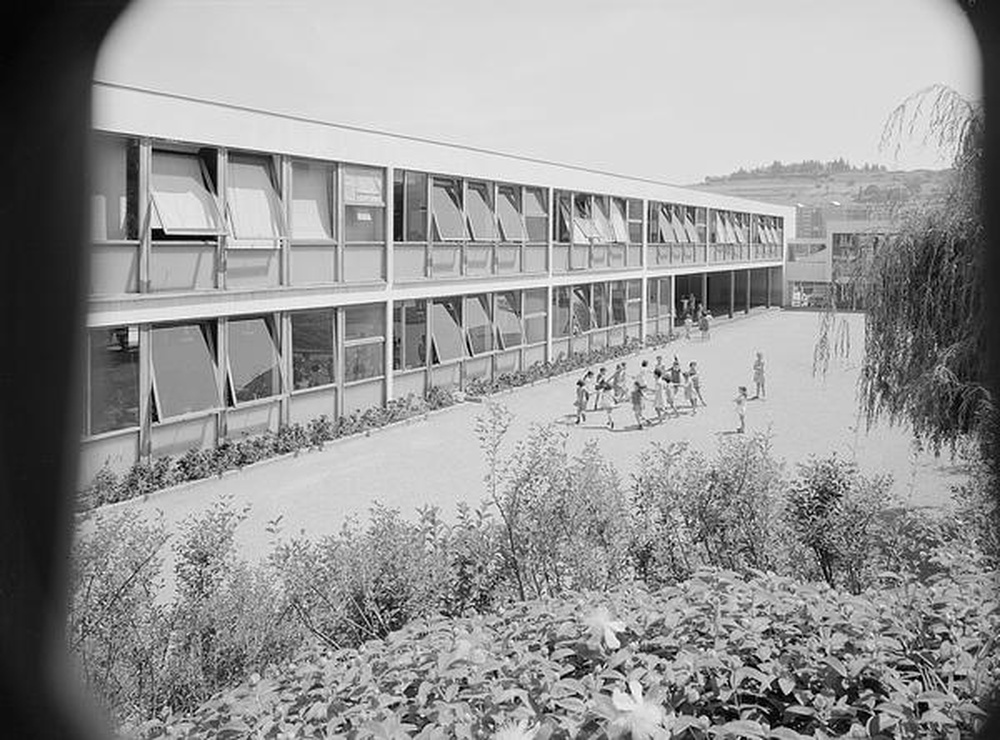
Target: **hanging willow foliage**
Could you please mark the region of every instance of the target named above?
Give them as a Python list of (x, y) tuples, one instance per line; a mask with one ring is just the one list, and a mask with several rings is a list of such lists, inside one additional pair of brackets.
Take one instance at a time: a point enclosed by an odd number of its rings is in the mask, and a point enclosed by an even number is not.
[(983, 302), (986, 280), (984, 257), (987, 248), (980, 191), (983, 132), (983, 110), (940, 84), (909, 97), (891, 114), (883, 141), (914, 131), (915, 120), (929, 115), (928, 135), (938, 146), (954, 151), (954, 174), (945, 200), (902, 214), (898, 231), (873, 255), (864, 284), (866, 315), (865, 349), (860, 386), (860, 402), (869, 428), (883, 416), (891, 423), (909, 422), (918, 438), (930, 443), (935, 452), (970, 437), (982, 443), (989, 442), (995, 418), (994, 400), (987, 386), (986, 344), (987, 322)]

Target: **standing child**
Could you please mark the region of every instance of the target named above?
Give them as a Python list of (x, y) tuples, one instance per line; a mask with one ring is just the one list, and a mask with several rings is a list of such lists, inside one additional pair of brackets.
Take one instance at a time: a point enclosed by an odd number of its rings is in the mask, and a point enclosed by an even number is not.
[(696, 395), (702, 406), (708, 405), (704, 401), (700, 388), (700, 378), (695, 360), (689, 363), (689, 374), (694, 393)]
[(643, 409), (644, 389), (638, 380), (633, 383), (633, 388), (631, 392), (631, 400), (633, 411), (637, 424), (637, 428), (641, 430), (644, 426)]
[(709, 315), (707, 311), (702, 314), (699, 320), (699, 328), (701, 336), (702, 341), (704, 341), (708, 338), (709, 326)]
[(765, 398), (765, 367), (763, 353), (758, 350), (753, 367), (753, 377), (755, 385), (755, 394), (754, 399), (761, 398)]
[(581, 422), (586, 420), (586, 411), (590, 394), (588, 386), (589, 379), (593, 372), (587, 371), (583, 378), (578, 380), (576, 386), (576, 400), (575, 405), (577, 409), (576, 420), (576, 424), (580, 424)]
[(691, 339), (692, 317), (689, 309), (684, 316), (684, 321), (685, 339)]
[(663, 422), (666, 405), (666, 390), (669, 386), (663, 373), (659, 367), (654, 369), (654, 408), (656, 412), (658, 424)]
[(692, 415), (696, 415), (697, 411), (697, 402), (693, 386), (691, 375), (689, 372), (683, 372), (683, 384), (684, 396), (690, 405)]
[(736, 432), (741, 434), (745, 432), (747, 393), (747, 388), (744, 386), (738, 386), (738, 394), (734, 401), (736, 407), (736, 411), (738, 419), (738, 425)]
[(595, 398), (592, 410), (597, 411), (601, 404), (604, 395), (610, 388), (607, 379), (605, 367), (601, 367), (595, 380), (594, 389), (594, 394)]
[(624, 399), (626, 394), (625, 386), (626, 366), (624, 362), (616, 365), (615, 371), (612, 376), (610, 383), (611, 383), (614, 402), (618, 403)]

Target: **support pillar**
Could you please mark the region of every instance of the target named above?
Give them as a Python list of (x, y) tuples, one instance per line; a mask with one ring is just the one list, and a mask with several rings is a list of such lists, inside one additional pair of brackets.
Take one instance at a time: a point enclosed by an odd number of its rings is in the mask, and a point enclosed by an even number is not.
[(701, 273), (700, 289), (701, 293), (700, 300), (703, 310), (708, 310), (708, 276), (707, 272)]
[(729, 303), (728, 314), (729, 318), (733, 318), (735, 306), (735, 292), (736, 270), (731, 270), (729, 277)]
[(765, 306), (770, 309), (771, 303), (771, 297), (772, 283), (771, 272), (770, 268), (765, 268), (766, 286), (766, 291)]
[(744, 314), (749, 314), (751, 306), (751, 270), (747, 269), (745, 272), (746, 278), (746, 298), (744, 310)]

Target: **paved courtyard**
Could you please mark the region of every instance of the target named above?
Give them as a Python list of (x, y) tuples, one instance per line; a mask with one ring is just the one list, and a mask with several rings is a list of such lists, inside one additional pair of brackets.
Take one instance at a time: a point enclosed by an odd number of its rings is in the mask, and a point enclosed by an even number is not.
[[(928, 453), (916, 454), (907, 430), (881, 427), (867, 434), (856, 410), (855, 391), (863, 343), (863, 316), (849, 315), (851, 355), (846, 363), (832, 359), (826, 378), (812, 377), (812, 357), (820, 320), (819, 314), (773, 310), (717, 324), (706, 343), (696, 336), (641, 355), (653, 361), (661, 353), (668, 365), (675, 354), (685, 368), (690, 360), (698, 361), (707, 408), (641, 431), (635, 429), (630, 408), (624, 404), (615, 411), (616, 430), (604, 427), (604, 413), (589, 414), (585, 425), (572, 424), (575, 374), (495, 397), (514, 414), (507, 444), (523, 436), (532, 422), (555, 422), (567, 431), (571, 451), (579, 451), (588, 440), (598, 440), (602, 452), (626, 481), (642, 449), (652, 441), (686, 440), (696, 448), (713, 451), (721, 434), (735, 427), (734, 396), (738, 385), (747, 385), (753, 395), (752, 368), (755, 350), (765, 352), (768, 399), (747, 403), (748, 429), (772, 431), (774, 452), (791, 467), (811, 455), (825, 455), (832, 451), (858, 462), (863, 471), (892, 473), (897, 493), (915, 507), (947, 503), (950, 486), (963, 478), (945, 456), (938, 460)], [(241, 554), (251, 560), (264, 556), (271, 546), (267, 523), (280, 516), (283, 534), (316, 536), (337, 531), (349, 515), (363, 515), (375, 499), (408, 515), (425, 504), (435, 504), (448, 516), (459, 502), (479, 503), (483, 494), (482, 481), (485, 468), (474, 431), (475, 417), (483, 411), (480, 404), (468, 403), (363, 437), (332, 442), (322, 451), (266, 463), (216, 479), (202, 481), (109, 508), (135, 507), (150, 514), (161, 511), (169, 527), (222, 496), (232, 496), (236, 508), (250, 504), (250, 515), (236, 534)], [(630, 376), (638, 369), (639, 357), (628, 360)]]

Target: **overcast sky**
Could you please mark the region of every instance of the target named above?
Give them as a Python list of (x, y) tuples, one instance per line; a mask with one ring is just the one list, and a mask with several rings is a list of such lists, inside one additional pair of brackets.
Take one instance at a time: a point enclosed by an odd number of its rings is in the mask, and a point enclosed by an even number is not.
[(913, 92), (934, 83), (945, 83), (971, 98), (979, 95), (979, 61), (970, 27), (950, 0), (509, 0), (495, 1), (453, 0), (135, 0), (105, 42), (95, 76), (100, 79), (564, 162), (684, 184), (777, 160), (846, 158), (855, 163), (878, 162), (893, 168), (940, 167), (947, 164), (934, 150), (912, 143), (898, 159), (878, 148), (882, 127), (892, 108)]

